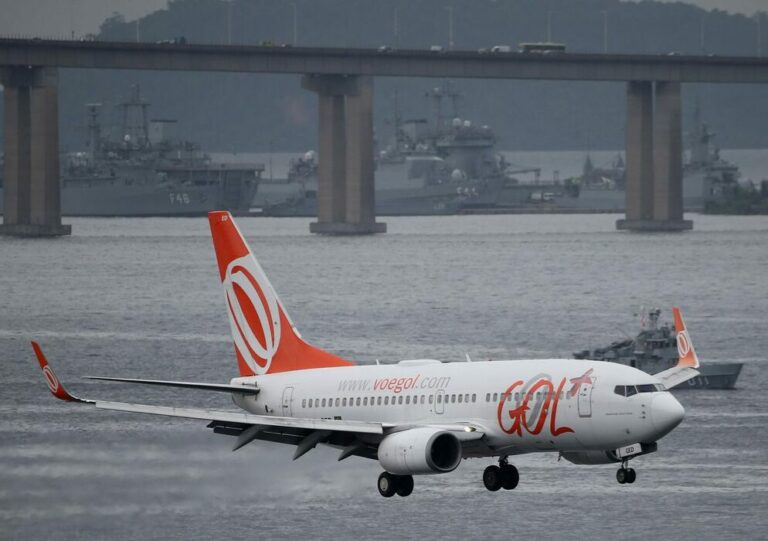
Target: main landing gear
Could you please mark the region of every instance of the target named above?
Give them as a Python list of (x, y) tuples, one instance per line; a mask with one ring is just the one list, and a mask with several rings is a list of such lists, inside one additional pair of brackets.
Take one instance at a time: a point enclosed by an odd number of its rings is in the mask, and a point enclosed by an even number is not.
[(635, 482), (636, 478), (636, 473), (634, 469), (628, 467), (628, 461), (624, 460), (620, 469), (616, 473), (616, 478), (619, 484), (631, 484)]
[(508, 464), (507, 457), (499, 457), (499, 466), (493, 465), (486, 468), (483, 473), (483, 482), (486, 488), (490, 491), (497, 491), (502, 488), (506, 490), (512, 490), (519, 484), (519, 473), (517, 469), (514, 465)]
[(402, 497), (407, 497), (413, 492), (414, 484), (413, 477), (410, 475), (396, 475), (386, 472), (382, 472), (378, 479), (377, 487), (381, 495), (387, 498), (394, 496), (396, 494)]

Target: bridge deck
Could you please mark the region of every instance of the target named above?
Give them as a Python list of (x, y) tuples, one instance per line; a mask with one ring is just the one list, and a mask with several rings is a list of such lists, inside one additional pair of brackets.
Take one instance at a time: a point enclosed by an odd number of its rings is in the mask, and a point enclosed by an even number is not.
[(498, 53), (470, 51), (391, 50), (301, 47), (188, 44), (172, 44), (0, 38), (0, 66), (56, 66), (66, 68), (207, 71), (295, 74), (339, 74), (385, 76), (601, 81), (655, 80), (660, 81), (738, 83), (768, 83), (768, 59), (755, 57), (688, 56), (680, 55), (633, 55), (565, 53)]

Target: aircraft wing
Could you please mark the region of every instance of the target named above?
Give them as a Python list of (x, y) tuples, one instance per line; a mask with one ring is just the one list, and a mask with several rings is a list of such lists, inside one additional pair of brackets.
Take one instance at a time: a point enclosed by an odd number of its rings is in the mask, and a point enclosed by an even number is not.
[(679, 308), (674, 307), (673, 312), (676, 334), (677, 332), (677, 344), (679, 359), (677, 364), (673, 367), (656, 374), (655, 375), (665, 386), (668, 390), (699, 375), (698, 369), (700, 364)]
[(86, 376), (85, 379), (131, 383), (194, 389), (233, 393), (239, 393), (249, 395), (254, 395), (258, 394), (260, 390), (254, 386), (226, 384), (217, 384), (209, 383), (143, 379), (110, 377), (90, 376)]
[[(255, 440), (262, 440), (297, 445), (294, 459), (298, 458), (320, 443), (325, 443), (342, 449), (339, 461), (353, 455), (376, 459), (378, 442), (387, 433), (414, 427), (385, 423), (335, 419), (321, 419), (259, 415), (242, 412), (234, 412), (94, 400), (77, 397), (67, 391), (50, 366), (38, 343), (31, 342), (51, 393), (60, 400), (88, 404), (100, 409), (211, 421), (206, 425), (217, 433), (238, 437), (233, 452)], [(435, 427), (454, 432), (462, 442), (476, 440), (483, 436), (483, 432), (469, 425), (456, 424), (452, 425), (435, 425)], [(225, 390), (223, 385), (129, 379), (127, 382), (165, 384), (194, 388)], [(99, 378), (94, 379), (125, 381), (124, 378)], [(242, 392), (239, 386), (225, 386), (236, 387), (229, 392)]]

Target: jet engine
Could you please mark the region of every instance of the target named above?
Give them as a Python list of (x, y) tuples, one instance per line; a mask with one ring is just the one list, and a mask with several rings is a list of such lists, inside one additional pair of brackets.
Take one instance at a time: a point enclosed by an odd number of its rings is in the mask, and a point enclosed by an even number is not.
[(387, 435), (380, 443), (378, 449), (378, 459), (381, 465), (387, 472), (398, 475), (448, 473), (457, 468), (462, 458), (462, 449), (458, 438), (450, 432), (443, 430), (431, 428), (415, 428)]

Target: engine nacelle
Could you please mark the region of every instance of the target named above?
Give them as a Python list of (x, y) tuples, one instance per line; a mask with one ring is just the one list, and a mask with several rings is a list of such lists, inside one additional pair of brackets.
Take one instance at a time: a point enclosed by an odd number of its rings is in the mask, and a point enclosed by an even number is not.
[(560, 455), (571, 463), (582, 465), (594, 465), (621, 462), (621, 459), (617, 457), (614, 451), (580, 451), (576, 452), (564, 452)]
[(378, 459), (383, 468), (389, 473), (400, 475), (447, 473), (457, 468), (462, 458), (462, 449), (458, 438), (450, 432), (443, 430), (431, 428), (415, 428), (387, 435), (381, 442), (378, 449)]

